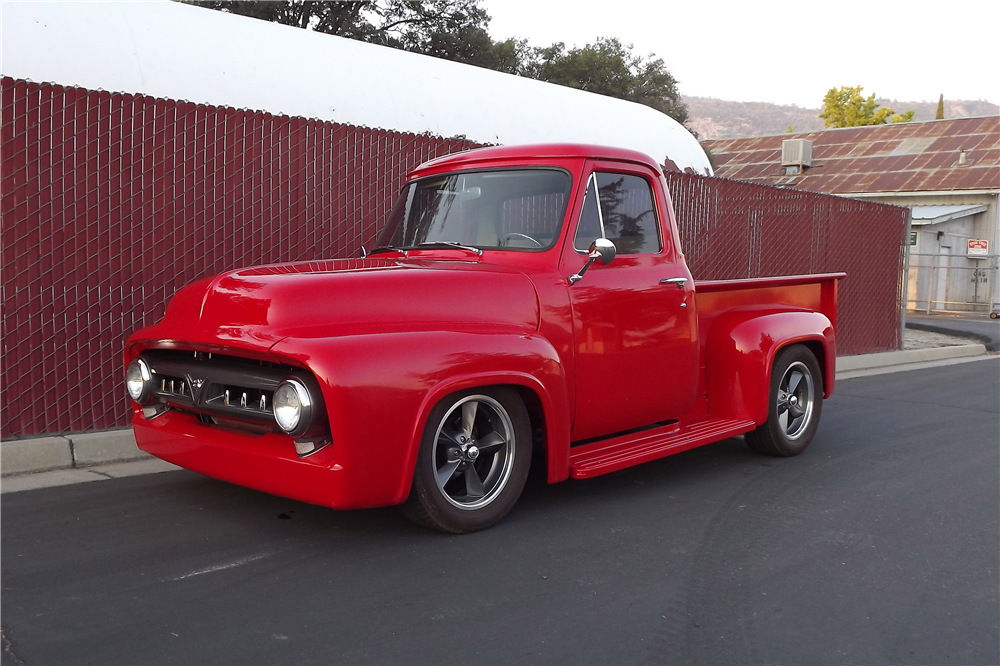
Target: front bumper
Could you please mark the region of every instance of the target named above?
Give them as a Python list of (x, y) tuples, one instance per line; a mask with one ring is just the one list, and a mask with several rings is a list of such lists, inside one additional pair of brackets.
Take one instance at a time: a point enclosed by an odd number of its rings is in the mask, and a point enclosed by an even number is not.
[(358, 508), (372, 505), (351, 496), (346, 472), (336, 458), (335, 444), (327, 446), (306, 458), (298, 458), (292, 437), (276, 433), (255, 435), (202, 423), (195, 415), (171, 410), (148, 421), (137, 407), (134, 412), (133, 429), (139, 448), (159, 458), (204, 475), (276, 495), (332, 508)]

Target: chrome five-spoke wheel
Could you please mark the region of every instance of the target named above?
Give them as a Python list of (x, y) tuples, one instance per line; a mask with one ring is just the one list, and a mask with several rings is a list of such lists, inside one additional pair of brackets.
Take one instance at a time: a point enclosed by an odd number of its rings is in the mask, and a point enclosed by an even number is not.
[(502, 492), (509, 479), (516, 453), (514, 429), (506, 410), (493, 398), (483, 395), (472, 395), (461, 399), (452, 406), (442, 419), (435, 435), (433, 454), (436, 484), (445, 499), (460, 510), (474, 510), (486, 506)]
[(793, 345), (781, 350), (776, 356), (772, 370), (767, 421), (745, 436), (748, 446), (761, 453), (779, 456), (792, 456), (802, 452), (809, 444), (817, 428), (822, 408), (822, 374), (814, 354), (805, 345)]
[(796, 361), (787, 368), (780, 380), (777, 393), (776, 408), (778, 423), (788, 440), (794, 440), (800, 437), (808, 426), (811, 419), (815, 394), (813, 376), (808, 367), (802, 361)]
[(440, 401), (428, 415), (414, 473), (410, 496), (402, 508), (405, 514), (417, 523), (445, 531), (457, 533), (479, 530), (497, 523), (513, 506), (522, 491), (531, 461), (532, 445), (530, 419), (519, 393), (511, 387), (485, 387), (455, 393)]

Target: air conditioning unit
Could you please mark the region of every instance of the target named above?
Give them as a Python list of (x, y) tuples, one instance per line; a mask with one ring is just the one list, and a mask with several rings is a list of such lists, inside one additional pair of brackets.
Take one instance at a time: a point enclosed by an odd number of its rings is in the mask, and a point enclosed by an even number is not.
[(791, 166), (808, 167), (812, 166), (812, 141), (804, 139), (788, 139), (782, 141), (782, 166), (787, 167)]

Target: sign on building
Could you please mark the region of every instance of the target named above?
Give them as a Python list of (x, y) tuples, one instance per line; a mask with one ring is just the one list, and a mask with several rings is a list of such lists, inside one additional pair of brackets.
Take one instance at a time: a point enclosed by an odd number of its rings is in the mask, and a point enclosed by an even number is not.
[(982, 239), (968, 239), (968, 256), (987, 256), (989, 252), (989, 244), (988, 240)]

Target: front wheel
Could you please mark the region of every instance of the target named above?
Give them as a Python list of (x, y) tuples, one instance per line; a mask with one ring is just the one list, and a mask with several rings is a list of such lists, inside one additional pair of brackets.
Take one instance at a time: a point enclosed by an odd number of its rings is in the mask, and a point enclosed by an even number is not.
[(515, 390), (505, 387), (461, 391), (443, 400), (432, 410), (424, 430), (409, 498), (402, 508), (404, 513), (414, 522), (447, 532), (460, 533), (480, 530), (495, 524), (510, 511), (523, 489), (531, 462), (532, 444), (530, 420), (522, 400)]
[(772, 370), (767, 421), (745, 436), (747, 444), (756, 451), (767, 455), (792, 456), (801, 453), (808, 446), (816, 431), (821, 414), (823, 397), (821, 369), (814, 355), (809, 349), (801, 345), (794, 345), (779, 351)]

